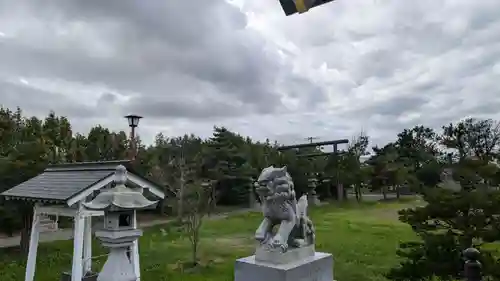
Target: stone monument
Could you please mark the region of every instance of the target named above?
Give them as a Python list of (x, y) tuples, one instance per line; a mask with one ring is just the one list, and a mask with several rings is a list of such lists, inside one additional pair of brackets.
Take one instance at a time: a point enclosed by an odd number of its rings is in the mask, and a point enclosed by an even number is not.
[(97, 281), (132, 281), (137, 280), (137, 275), (131, 260), (132, 256), (136, 253), (128, 253), (131, 247), (142, 234), (142, 230), (136, 229), (133, 223), (135, 219), (135, 211), (152, 205), (157, 202), (146, 199), (141, 192), (130, 189), (125, 186), (127, 179), (127, 171), (124, 166), (119, 165), (116, 170), (114, 182), (116, 186), (97, 195), (93, 201), (83, 204), (87, 209), (104, 211), (104, 228), (95, 232), (96, 237), (101, 241), (104, 247), (108, 247), (110, 251), (108, 258), (98, 276)]
[(235, 268), (235, 281), (333, 281), (333, 258), (330, 253), (315, 252), (315, 232), (313, 224), (307, 215), (308, 198), (305, 194), (297, 201), (291, 176), (288, 174), (286, 166), (281, 168), (270, 167), (263, 169), (256, 183), (256, 190), (261, 200), (264, 217), (254, 236), (258, 244), (254, 255), (236, 260)]

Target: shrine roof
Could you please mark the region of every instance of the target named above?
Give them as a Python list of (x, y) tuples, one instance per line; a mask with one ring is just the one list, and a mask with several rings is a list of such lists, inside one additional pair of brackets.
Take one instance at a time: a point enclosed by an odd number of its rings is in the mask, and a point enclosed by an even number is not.
[(71, 205), (94, 191), (98, 190), (110, 184), (113, 180), (114, 173), (118, 165), (124, 165), (129, 171), (129, 180), (141, 187), (149, 189), (155, 196), (163, 199), (164, 195), (160, 186), (150, 181), (131, 172), (129, 166), (130, 161), (120, 161), (86, 162), (50, 165), (40, 174), (0, 194), (7, 199), (11, 199), (67, 203)]

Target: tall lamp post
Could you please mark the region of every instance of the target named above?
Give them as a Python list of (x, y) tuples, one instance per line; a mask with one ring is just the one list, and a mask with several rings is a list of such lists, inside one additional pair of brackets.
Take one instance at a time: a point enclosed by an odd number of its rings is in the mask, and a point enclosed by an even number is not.
[(128, 120), (129, 127), (131, 128), (130, 137), (130, 141), (129, 156), (130, 160), (134, 160), (136, 156), (136, 150), (135, 132), (135, 128), (138, 127), (139, 122), (141, 118), (144, 118), (141, 116), (131, 114), (124, 117)]

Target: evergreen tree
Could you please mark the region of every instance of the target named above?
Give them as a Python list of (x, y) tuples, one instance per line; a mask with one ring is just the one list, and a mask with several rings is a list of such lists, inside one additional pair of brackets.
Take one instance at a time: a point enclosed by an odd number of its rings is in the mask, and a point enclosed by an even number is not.
[(454, 179), (459, 183), (459, 190), (451, 190), (433, 187), (424, 189), (423, 199), (428, 203), (424, 206), (400, 211), (400, 220), (410, 225), (421, 239), (420, 241), (401, 244), (398, 253), (403, 259), (399, 267), (393, 269), (388, 273), (388, 277), (394, 280), (424, 280), (433, 276), (437, 276), (443, 280), (451, 280), (459, 278), (463, 267), (462, 251), (470, 247), (480, 248), (482, 255), (481, 260), (484, 265), (484, 273), (497, 279), (500, 278), (500, 262), (494, 258), (487, 246), (500, 240), (500, 192), (491, 185), (499, 171), (499, 167), (490, 162), (498, 152), (499, 140), (496, 125), (491, 121), (468, 119), (461, 122), (444, 127), (440, 140), (449, 149), (454, 151), (456, 162), (448, 165)]
[(218, 204), (242, 204), (247, 202), (248, 194), (248, 182), (252, 171), (245, 167), (247, 161), (243, 153), (242, 148), (244, 141), (241, 136), (235, 134), (222, 127), (215, 127), (213, 137), (208, 141), (209, 167), (213, 172), (213, 176), (216, 181), (216, 185), (215, 189), (217, 194), (217, 200)]

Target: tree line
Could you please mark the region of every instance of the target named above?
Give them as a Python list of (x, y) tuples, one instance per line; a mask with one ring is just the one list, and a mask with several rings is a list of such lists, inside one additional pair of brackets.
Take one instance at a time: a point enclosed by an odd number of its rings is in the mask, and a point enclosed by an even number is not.
[[(472, 245), (480, 248), (484, 244), (499, 240), (500, 233), (498, 191), (500, 180), (499, 160), (500, 126), (496, 120), (470, 118), (454, 123), (446, 124), (439, 131), (420, 125), (399, 132), (393, 141), (381, 146), (370, 147), (369, 136), (362, 132), (352, 137), (348, 145), (338, 153), (314, 157), (304, 155), (321, 154), (320, 148), (304, 148), (278, 151), (280, 144), (269, 140), (258, 141), (242, 136), (223, 127), (214, 127), (213, 135), (206, 139), (193, 135), (170, 137), (158, 132), (152, 144), (145, 145), (138, 136), (135, 140), (136, 155), (133, 165), (135, 171), (157, 182), (173, 197), (159, 205), (157, 212), (177, 214), (180, 218), (191, 207), (184, 200), (193, 184), (203, 180), (209, 180), (214, 188), (210, 195), (212, 204), (223, 205), (248, 206), (253, 182), (263, 168), (270, 165), (281, 166), (286, 165), (294, 180), (298, 196), (311, 190), (310, 178), (315, 178), (317, 183), (315, 189), (321, 200), (338, 200), (337, 185), (342, 184), (345, 197), (352, 192), (358, 201), (362, 200), (365, 191), (379, 191), (385, 196), (389, 193), (395, 193), (397, 197), (406, 192), (421, 194), (428, 205), (401, 211), (401, 220), (409, 224), (423, 240), (417, 243), (403, 243), (398, 253), (403, 259), (402, 265), (389, 272), (388, 277), (397, 280), (419, 280), (433, 275), (453, 277), (459, 274), (462, 264), (459, 250)], [(128, 158), (130, 142), (125, 131), (115, 132), (100, 125), (93, 126), (87, 134), (74, 132), (69, 119), (51, 112), (43, 119), (23, 115), (22, 109), (0, 108), (0, 192), (38, 175), (48, 164), (90, 161), (119, 160)], [(26, 203), (0, 201), (0, 231), (12, 235), (22, 230), (21, 246), (26, 249), (32, 208)], [(499, 264), (492, 253), (485, 251), (490, 264)], [(460, 189), (446, 188), (450, 181), (457, 183)], [(494, 275), (493, 266), (486, 265), (486, 271)], [(362, 162), (362, 156), (368, 156), (368, 160)]]

